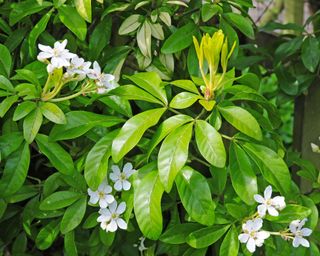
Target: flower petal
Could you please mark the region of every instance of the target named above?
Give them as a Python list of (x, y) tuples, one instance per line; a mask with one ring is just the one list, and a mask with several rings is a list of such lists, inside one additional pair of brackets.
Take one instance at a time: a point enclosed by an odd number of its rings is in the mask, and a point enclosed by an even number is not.
[(294, 220), (290, 222), (289, 228), (291, 233), (296, 234), (300, 221), (301, 220)]
[(302, 235), (305, 236), (310, 236), (312, 232), (312, 230), (308, 228), (302, 228), (301, 231)]
[(126, 230), (127, 228), (127, 224), (122, 218), (118, 218), (116, 221), (119, 228), (122, 229)]
[(108, 203), (106, 199), (107, 198), (100, 198), (99, 202), (99, 206), (102, 208), (104, 208), (108, 207), (109, 204)]
[(121, 181), (119, 180), (115, 182), (114, 186), (115, 190), (120, 191), (122, 190), (123, 185)]
[(126, 203), (125, 202), (121, 202), (118, 206), (116, 210), (117, 215), (118, 214), (120, 214), (124, 213), (124, 212), (126, 208)]
[(248, 240), (250, 236), (248, 235), (250, 234), (240, 234), (238, 237), (239, 241), (242, 243), (246, 243)]
[(258, 219), (254, 219), (253, 222), (253, 230), (256, 231), (257, 231), (261, 229), (263, 224), (263, 220), (260, 218), (256, 218)]
[(247, 248), (249, 252), (253, 253), (255, 250), (256, 249), (256, 245), (254, 239), (250, 237), (246, 245)]
[(115, 213), (115, 212), (117, 208), (117, 201), (115, 200), (109, 205), (109, 209), (111, 213)]
[(267, 209), (269, 214), (272, 216), (278, 216), (279, 214), (279, 213), (273, 206), (269, 206)]
[(123, 190), (128, 191), (131, 187), (131, 183), (129, 181), (125, 180), (124, 179), (122, 183), (123, 189)]
[(304, 238), (300, 238), (300, 244), (305, 247), (310, 247), (310, 244), (308, 240)]
[(300, 245), (301, 239), (300, 237), (295, 237), (293, 240), (292, 244), (294, 248), (295, 246), (295, 248), (298, 247)]
[(115, 165), (112, 165), (111, 168), (113, 172), (114, 173), (119, 176), (121, 174), (121, 170), (120, 170), (119, 166)]
[(264, 192), (264, 198), (267, 200), (271, 198), (272, 192), (272, 188), (269, 184), (269, 186), (267, 186)]
[(257, 194), (254, 195), (254, 200), (259, 203), (263, 204), (265, 201), (265, 200), (261, 195)]
[(112, 181), (115, 182), (118, 180), (119, 180), (119, 175), (116, 174), (112, 172), (112, 174), (111, 172), (109, 176)]
[(270, 237), (270, 233), (266, 231), (262, 230), (263, 231), (257, 232), (257, 238), (261, 240), (264, 240)]
[(107, 194), (106, 196), (105, 194), (105, 199), (108, 204), (111, 204), (115, 199), (113, 195)]
[(118, 226), (117, 225), (116, 221), (115, 220), (111, 220), (111, 221), (107, 226), (107, 231), (114, 232), (116, 231)]
[(263, 205), (260, 205), (257, 207), (258, 213), (260, 217), (264, 217), (266, 214), (267, 209), (266, 205), (262, 204)]
[(94, 204), (95, 204), (99, 201), (99, 197), (97, 193), (90, 195), (89, 203)]
[(53, 54), (53, 48), (52, 48), (49, 46), (44, 45), (40, 44), (38, 44), (38, 48), (43, 52), (47, 52)]

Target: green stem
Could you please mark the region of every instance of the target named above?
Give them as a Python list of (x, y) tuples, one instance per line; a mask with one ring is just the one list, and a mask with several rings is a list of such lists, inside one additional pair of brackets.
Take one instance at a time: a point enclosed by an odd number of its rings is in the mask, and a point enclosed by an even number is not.
[(222, 137), (229, 140), (234, 140), (234, 137), (226, 136), (228, 135), (221, 134)]
[(208, 167), (210, 167), (212, 166), (208, 163), (200, 159), (199, 158), (192, 155), (191, 155), (190, 159), (192, 160), (190, 161), (194, 160)]
[[(81, 95), (81, 94), (88, 93), (90, 92), (84, 92), (86, 91), (82, 90), (74, 94), (67, 96), (59, 98), (51, 99), (50, 99), (47, 101), (53, 102), (57, 102), (69, 100)], [(93, 91), (92, 91), (91, 92), (95, 92)]]
[(172, 108), (168, 107), (167, 109), (172, 112), (176, 114), (180, 114), (178, 115), (182, 114), (182, 113)]

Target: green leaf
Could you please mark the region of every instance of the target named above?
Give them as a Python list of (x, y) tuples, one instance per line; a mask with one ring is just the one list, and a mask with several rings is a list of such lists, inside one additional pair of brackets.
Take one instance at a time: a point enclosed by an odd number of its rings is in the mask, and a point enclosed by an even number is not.
[(165, 189), (169, 193), (171, 189), (176, 176), (181, 169), (185, 164), (188, 157), (188, 153), (189, 143), (191, 139), (192, 135), (192, 131), (193, 123), (187, 124), (176, 129), (168, 135), (162, 144), (158, 156), (158, 160), (159, 178)]
[(195, 130), (196, 142), (199, 150), (202, 156), (211, 164), (217, 167), (221, 168), (225, 166), (226, 159), (226, 155), (225, 148), (223, 143), (222, 138), (219, 132), (217, 132), (215, 128), (205, 121), (201, 120), (197, 120), (196, 123)]
[(195, 23), (191, 22), (179, 28), (172, 34), (167, 38), (163, 45), (161, 49), (161, 52), (165, 54), (175, 53), (184, 49), (188, 47), (192, 44), (192, 36), (198, 31), (198, 27)]
[(57, 124), (66, 124), (66, 120), (65, 116), (63, 112), (56, 104), (48, 102), (45, 102), (39, 106), (43, 115), (49, 120)]
[(27, 176), (28, 171), (30, 162), (30, 152), (28, 144), (24, 143), (20, 148), (9, 156), (5, 164), (2, 177), (0, 181), (0, 191), (2, 198), (13, 194), (21, 188), (24, 183)]
[(239, 247), (238, 233), (236, 227), (234, 226), (232, 226), (225, 237), (220, 247), (220, 256), (236, 256), (238, 255)]
[(78, 12), (82, 18), (89, 22), (93, 21), (92, 20), (91, 2), (91, 1), (91, 0), (74, 0), (75, 6)]
[(194, 121), (193, 120), (193, 118), (189, 116), (180, 114), (181, 115), (177, 115), (170, 117), (160, 124), (150, 142), (148, 148), (149, 148), (148, 152), (148, 156), (149, 158), (151, 154), (154, 149), (167, 135), (177, 128), (188, 122)]
[(124, 86), (120, 86), (111, 91), (110, 90), (110, 94), (118, 95), (119, 96), (129, 100), (140, 100), (163, 105), (162, 104), (159, 100), (147, 92), (134, 85), (122, 85)]
[(59, 224), (60, 220), (51, 220), (48, 224), (41, 229), (36, 238), (35, 241), (37, 248), (41, 250), (45, 250), (49, 248), (53, 243), (57, 237), (59, 233)]
[(157, 108), (140, 113), (136, 115), (131, 118), (124, 124), (119, 133), (114, 140), (112, 146), (112, 157), (115, 163), (120, 161), (140, 140), (145, 131), (152, 126), (158, 123), (160, 118), (166, 109), (164, 108)]
[(2, 118), (7, 112), (16, 101), (17, 101), (19, 97), (15, 95), (11, 96), (10, 96), (4, 99), (0, 104), (0, 117)]
[(137, 37), (136, 35), (138, 46), (141, 52), (145, 57), (149, 57), (150, 58), (152, 57), (151, 48), (151, 28), (148, 22), (146, 21), (145, 21), (140, 28), (137, 33)]
[(2, 75), (9, 78), (11, 69), (12, 63), (12, 58), (10, 53), (8, 49), (5, 45), (1, 44), (0, 45), (0, 57), (1, 55), (0, 62), (0, 75)]
[(311, 214), (311, 209), (308, 208), (300, 205), (289, 204), (280, 212), (279, 216), (274, 217), (274, 216), (267, 215), (266, 218), (267, 219), (270, 221), (278, 223), (289, 223), (294, 220), (299, 219), (301, 220), (307, 217)]
[(311, 72), (315, 72), (320, 60), (320, 51), (318, 39), (317, 39), (313, 37), (307, 37), (304, 41), (302, 45), (302, 56), (301, 54), (302, 61), (305, 67)]
[(14, 112), (13, 119), (13, 121), (17, 121), (25, 117), (26, 116), (33, 110), (37, 107), (37, 104), (35, 102), (29, 101), (25, 101), (23, 102), (17, 106)]
[(23, 131), (24, 137), (27, 143), (32, 143), (32, 142), (36, 136), (41, 126), (43, 119), (42, 112), (41, 114), (41, 110), (39, 107), (35, 109), (29, 114), (28, 114), (24, 120), (23, 125)]
[(76, 245), (74, 231), (69, 231), (71, 232), (66, 233), (64, 237), (64, 247), (66, 255), (71, 256), (77, 256), (78, 254), (77, 248)]
[(66, 124), (62, 125), (59, 124), (54, 126), (50, 133), (50, 139), (55, 140), (63, 140), (76, 138), (84, 134), (94, 127), (98, 126), (109, 127), (116, 125), (124, 121), (122, 120), (124, 119), (114, 116), (101, 115), (89, 112), (83, 111), (72, 111), (65, 114), (66, 119)]
[[(3, 76), (4, 75), (0, 75), (0, 85), (0, 89), (2, 89), (6, 91), (14, 92), (14, 88), (15, 89), (12, 84), (9, 79)], [(1, 62), (0, 63), (0, 74), (1, 74)], [(1, 53), (1, 43), (0, 45), (0, 55)], [(2, 59), (0, 59), (0, 61), (2, 61)]]
[(123, 21), (123, 22), (120, 27), (118, 32), (120, 36), (121, 35), (125, 35), (130, 33), (138, 29), (141, 24), (140, 19), (142, 18), (141, 15), (136, 14), (132, 14), (134, 15), (131, 15)]
[(49, 137), (45, 135), (41, 134), (38, 134), (35, 138), (40, 151), (43, 154), (48, 158), (50, 162), (57, 170), (63, 174), (70, 175), (74, 172), (74, 166), (73, 161), (69, 153), (62, 147), (57, 143), (55, 142), (50, 141)]
[(182, 109), (187, 108), (194, 104), (197, 100), (202, 98), (201, 96), (193, 93), (187, 92), (182, 92), (178, 94), (171, 100), (171, 101), (169, 106), (176, 109)]
[(220, 5), (209, 3), (205, 3), (207, 4), (203, 4), (201, 10), (201, 15), (203, 22), (207, 22), (208, 21), (216, 14), (222, 12), (222, 9)]
[(168, 227), (166, 231), (159, 238), (162, 242), (170, 244), (181, 244), (186, 243), (186, 239), (190, 233), (201, 228), (201, 225), (200, 225), (196, 223), (184, 223), (182, 224), (176, 224)]
[(152, 95), (160, 100), (161, 100), (166, 106), (168, 102), (166, 94), (164, 89), (161, 85), (161, 79), (157, 73), (153, 72), (145, 72), (143, 73), (137, 73), (131, 76), (125, 76), (132, 81), (140, 87)]
[(119, 113), (127, 117), (132, 117), (132, 111), (131, 106), (128, 100), (123, 97), (118, 96), (114, 95), (110, 95), (110, 96), (99, 98), (99, 100), (110, 108)]
[(17, 255), (22, 254), (26, 251), (27, 247), (27, 239), (26, 234), (25, 232), (21, 232), (17, 237), (14, 242), (12, 246), (12, 254)]
[(215, 218), (215, 212), (214, 214), (215, 205), (212, 199), (211, 194), (210, 188), (205, 177), (198, 172), (187, 166), (185, 166), (177, 175), (175, 180), (177, 187), (178, 192), (182, 203), (187, 212), (191, 218), (201, 224), (208, 226), (213, 225)]
[(3, 159), (7, 158), (8, 156), (19, 148), (24, 139), (21, 133), (19, 132), (10, 132), (10, 133), (0, 136), (0, 154)]
[(171, 84), (178, 87), (183, 89), (194, 93), (199, 94), (199, 92), (197, 88), (193, 82), (189, 80), (176, 80), (169, 83)]
[(36, 42), (38, 38), (45, 30), (50, 19), (52, 13), (51, 11), (42, 16), (42, 17), (32, 29), (30, 33), (28, 38), (29, 50), (30, 55), (35, 57), (37, 52)]
[(101, 17), (102, 19), (107, 15), (110, 13), (118, 11), (123, 11), (127, 9), (130, 5), (130, 3), (119, 2), (115, 2), (115, 3), (110, 4), (104, 11)]
[(183, 254), (182, 256), (205, 256), (207, 252), (208, 248), (196, 249), (189, 247)]
[(289, 195), (291, 191), (291, 180), (290, 173), (286, 164), (282, 158), (276, 153), (272, 150), (264, 146), (250, 143), (244, 143), (243, 147), (247, 152), (251, 158), (255, 161), (261, 172), (264, 178), (275, 187), (279, 191), (284, 195)]
[(62, 234), (66, 234), (74, 229), (78, 226), (79, 226), (85, 214), (86, 209), (87, 205), (87, 198), (85, 197), (80, 199), (76, 202), (67, 208), (63, 216), (60, 226), (60, 230)]
[(112, 142), (115, 136), (118, 132), (118, 129), (116, 131), (109, 133), (100, 139), (93, 147), (89, 152), (86, 158), (84, 170), (84, 176), (88, 185), (91, 189), (95, 191), (102, 182), (107, 175), (108, 167), (108, 161), (111, 155), (111, 150)]
[(76, 201), (81, 197), (81, 194), (77, 192), (69, 191), (59, 191), (52, 194), (46, 198), (41, 202), (39, 207), (40, 209), (45, 211), (50, 210), (54, 210), (63, 208), (68, 206), (72, 204)]
[(212, 226), (200, 229), (189, 234), (188, 239), (187, 237), (187, 242), (191, 247), (196, 248), (203, 248), (207, 247), (211, 245), (221, 238), (225, 232), (229, 229), (230, 225), (223, 226), (217, 225), (213, 226)]
[(58, 8), (59, 18), (64, 25), (69, 29), (82, 41), (84, 41), (86, 37), (87, 31), (87, 27), (85, 22), (82, 18), (78, 13), (75, 8), (70, 6), (63, 5)]
[(237, 28), (244, 34), (251, 39), (254, 39), (254, 32), (253, 27), (251, 21), (247, 18), (242, 16), (241, 14), (235, 13), (229, 12), (231, 13), (224, 13), (223, 16), (225, 18), (235, 27)]
[(248, 156), (243, 149), (236, 144), (231, 142), (229, 156), (229, 162), (230, 166), (229, 168), (232, 185), (234, 189), (237, 194), (246, 204), (251, 205), (255, 202), (254, 199), (254, 195), (258, 193), (257, 180), (253, 167)]
[(262, 140), (262, 133), (259, 125), (256, 119), (246, 110), (240, 107), (236, 106), (232, 106), (220, 107), (219, 105), (219, 111), (226, 120), (233, 126), (240, 131), (249, 136), (257, 140)]
[(162, 222), (161, 199), (164, 190), (159, 180), (158, 175), (156, 171), (152, 171), (146, 175), (140, 180), (135, 180), (134, 185), (134, 210), (136, 219), (140, 229), (144, 236), (149, 239), (157, 240), (161, 234), (162, 230)]
[(97, 218), (98, 218), (100, 214), (98, 212), (94, 212), (90, 214), (85, 221), (82, 226), (83, 229), (90, 229), (96, 226), (97, 226), (98, 222), (97, 223)]

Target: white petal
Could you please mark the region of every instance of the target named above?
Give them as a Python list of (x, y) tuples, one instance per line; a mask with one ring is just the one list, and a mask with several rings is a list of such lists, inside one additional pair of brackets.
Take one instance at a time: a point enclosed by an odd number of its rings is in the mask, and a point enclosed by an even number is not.
[(250, 231), (248, 232), (254, 231), (254, 224), (253, 220), (249, 220), (245, 223), (245, 227), (243, 227), (243, 230)]
[[(104, 74), (104, 79), (109, 82), (113, 81), (115, 78), (115, 76), (111, 74)], [(131, 168), (132, 170), (132, 167)]]
[(263, 223), (262, 219), (258, 218), (256, 219), (254, 219), (253, 222), (253, 230), (256, 231), (260, 230), (262, 227)]
[(54, 55), (53, 54), (46, 52), (40, 52), (37, 57), (39, 60), (42, 60), (50, 58)]
[(278, 216), (279, 214), (279, 213), (274, 207), (270, 206), (267, 208), (269, 214), (272, 216)]
[(301, 239), (299, 237), (295, 237), (292, 243), (293, 247), (295, 247), (295, 248), (299, 246), (300, 244)]
[(100, 227), (102, 228), (100, 229), (106, 230), (107, 226), (107, 223), (105, 222), (101, 222)]
[(305, 219), (301, 220), (298, 226), (298, 228), (300, 231), (305, 224), (308, 219), (307, 218), (303, 218)]
[(117, 208), (116, 211), (116, 213), (120, 215), (121, 214), (125, 212), (126, 207), (126, 203), (125, 202), (121, 202)]
[(266, 231), (259, 231), (261, 232), (257, 232), (257, 238), (261, 240), (264, 240), (270, 237), (270, 233)]
[(104, 189), (103, 190), (104, 193), (108, 194), (112, 192), (112, 187), (109, 185), (105, 185)]
[(304, 238), (300, 238), (300, 244), (305, 247), (310, 247), (310, 244), (308, 240)]
[(291, 233), (295, 234), (297, 231), (300, 221), (301, 220), (294, 220), (293, 222), (292, 220), (289, 226), (289, 230), (290, 228)]
[(101, 208), (105, 208), (108, 207), (109, 204), (108, 203), (106, 199), (107, 198), (103, 198), (99, 200), (99, 204)]
[(266, 215), (267, 207), (263, 204), (261, 205), (260, 205), (257, 207), (259, 216), (262, 217), (264, 217)]
[(97, 61), (94, 61), (93, 66), (93, 70), (94, 68), (95, 73), (101, 74), (101, 68)]
[(108, 185), (106, 182), (103, 182), (99, 185), (98, 190), (98, 191), (103, 192), (104, 192), (106, 188)]
[(97, 218), (97, 222), (106, 222), (110, 220), (110, 217), (104, 215), (101, 215)]
[(100, 207), (99, 214), (104, 215), (110, 217), (111, 217), (111, 213), (109, 209), (107, 208), (101, 208)]
[(121, 170), (120, 170), (119, 166), (115, 165), (112, 165), (111, 168), (114, 174), (119, 175), (121, 174)]
[(117, 208), (117, 201), (115, 200), (109, 205), (109, 209), (111, 213), (115, 213), (115, 212)]
[(266, 201), (265, 200), (261, 195), (257, 194), (254, 195), (254, 200), (259, 203), (263, 203), (262, 204)]
[(119, 175), (116, 174), (112, 172), (112, 174), (111, 172), (109, 176), (112, 181), (115, 182), (118, 180), (119, 180)]
[(272, 188), (269, 184), (269, 186), (267, 186), (264, 192), (264, 198), (267, 200), (271, 198), (272, 192)]
[(111, 220), (111, 221), (107, 226), (107, 230), (111, 232), (115, 232), (116, 231), (118, 226), (117, 225), (117, 224), (115, 220)]
[(312, 232), (312, 230), (308, 228), (302, 228), (301, 231), (302, 235), (305, 236), (310, 236)]
[(247, 234), (243, 233), (245, 234), (240, 234), (238, 237), (239, 241), (242, 243), (246, 243), (248, 240), (250, 236), (248, 235), (250, 234)]
[(105, 196), (105, 199), (108, 204), (111, 204), (115, 199), (113, 195), (108, 194), (108, 195)]
[(122, 218), (118, 218), (116, 221), (119, 228), (126, 230), (127, 228), (127, 224)]
[(48, 64), (47, 67), (47, 69), (48, 73), (52, 73), (53, 72), (55, 68), (52, 64)]
[(89, 203), (94, 204), (95, 204), (99, 201), (99, 197), (97, 193), (95, 194), (90, 195), (90, 198)]
[(129, 171), (133, 169), (133, 167), (131, 163), (126, 163), (123, 168), (123, 171), (125, 174)]
[(119, 180), (115, 182), (114, 186), (115, 190), (120, 191), (122, 190), (122, 185), (123, 185), (121, 181)]
[(246, 246), (249, 252), (253, 253), (255, 250), (256, 246), (255, 242), (253, 238), (249, 238), (248, 242), (247, 242)]
[(131, 187), (131, 183), (129, 181), (125, 180), (124, 179), (122, 183), (123, 189), (123, 190), (128, 191)]
[(280, 211), (286, 207), (285, 198), (281, 196), (277, 196), (273, 198), (272, 201), (273, 207), (274, 205), (276, 209), (280, 210)]
[(51, 53), (52, 54), (53, 53), (53, 49), (49, 46), (44, 45), (40, 44), (38, 44), (38, 47), (41, 51)]

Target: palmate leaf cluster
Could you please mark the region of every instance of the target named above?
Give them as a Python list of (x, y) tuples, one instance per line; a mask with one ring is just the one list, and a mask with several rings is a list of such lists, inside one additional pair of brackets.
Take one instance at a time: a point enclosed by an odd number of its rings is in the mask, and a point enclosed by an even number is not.
[[(294, 154), (287, 153), (280, 134), (284, 127), (278, 110), (305, 90), (315, 78), (319, 63), (319, 40), (311, 34), (305, 37), (303, 28), (292, 26), (287, 28), (274, 23), (263, 29), (296, 29), (300, 34), (291, 39), (279, 37), (275, 45), (257, 46), (255, 39), (260, 33), (247, 13), (253, 6), (251, 0), (191, 1), (97, 1), (91, 0), (45, 1), (26, 0), (0, 2), (0, 172), (0, 252), (23, 255), (63, 254), (70, 255), (139, 255), (142, 250), (139, 244), (141, 236), (145, 244), (144, 255), (250, 255), (238, 239), (242, 224), (256, 211), (255, 195), (271, 184), (275, 191), (286, 198), (287, 207), (276, 217), (268, 216), (265, 221), (268, 230), (285, 229), (292, 220), (307, 218), (309, 227), (314, 230), (310, 240), (310, 248), (293, 248), (291, 242), (275, 236), (268, 239), (256, 253), (268, 255), (319, 255), (318, 211), (316, 206), (319, 202), (319, 172), (313, 165)], [(120, 86), (103, 95), (85, 94), (72, 99), (57, 102), (40, 98), (48, 76), (45, 64), (37, 61), (38, 43), (50, 45), (68, 38), (68, 49), (91, 61), (98, 61), (105, 72), (114, 74)], [(128, 224), (127, 231), (107, 232), (99, 228), (97, 207), (88, 204), (87, 188), (96, 190), (103, 181), (108, 178), (113, 164), (123, 165), (130, 161), (137, 171), (130, 179), (133, 185), (129, 191), (123, 191), (118, 195), (127, 205), (123, 218)], [(221, 87), (215, 91), (214, 98), (206, 98), (203, 89), (206, 85), (201, 75), (193, 37), (200, 42), (204, 34), (212, 35), (220, 30), (225, 34), (229, 50), (234, 47)], [(79, 88), (77, 81), (66, 84), (60, 94), (70, 94)], [(308, 193), (300, 192), (297, 174), (310, 183)], [(293, 172), (290, 167), (294, 164), (300, 167), (299, 172)], [(50, 79), (53, 84), (61, 78), (61, 74)], [(203, 70), (208, 73), (208, 63), (204, 62)], [(216, 76), (221, 77), (222, 70), (218, 69)]]

